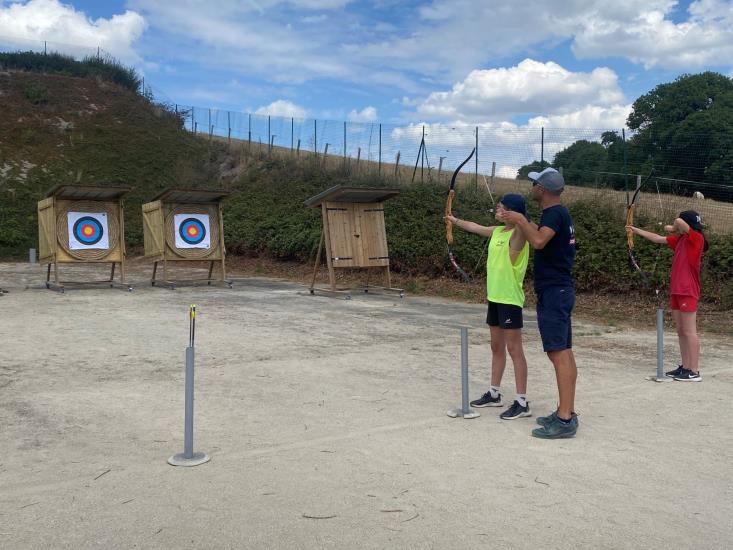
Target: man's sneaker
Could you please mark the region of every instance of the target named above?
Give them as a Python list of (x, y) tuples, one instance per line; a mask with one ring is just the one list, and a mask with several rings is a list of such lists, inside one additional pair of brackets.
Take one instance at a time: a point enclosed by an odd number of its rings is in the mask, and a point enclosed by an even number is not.
[(500, 414), (500, 419), (514, 419), (522, 417), (528, 417), (532, 415), (528, 401), (526, 406), (522, 406), (516, 399), (511, 406), (506, 410)]
[(498, 407), (502, 405), (501, 398), (501, 392), (496, 397), (492, 397), (490, 391), (488, 391), (480, 398), (476, 400), (470, 402), (470, 406), (479, 408), (486, 407)]
[(701, 382), (702, 379), (700, 374), (685, 368), (683, 368), (681, 373), (675, 376), (674, 375), (674, 380), (678, 381), (693, 382)]
[(673, 378), (676, 376), (680, 375), (685, 370), (683, 366), (684, 365), (679, 365), (676, 369), (669, 371), (666, 372), (664, 376)]
[(577, 416), (571, 417), (571, 421), (566, 423), (561, 421), (556, 417), (549, 423), (532, 431), (532, 435), (535, 437), (545, 439), (553, 439), (570, 438), (575, 437), (578, 427)]
[[(541, 426), (545, 426), (555, 421), (557, 417), (557, 411), (554, 411), (547, 416), (539, 417), (536, 418), (536, 422)], [(571, 414), (571, 421), (577, 427), (578, 424), (577, 415), (574, 411)]]

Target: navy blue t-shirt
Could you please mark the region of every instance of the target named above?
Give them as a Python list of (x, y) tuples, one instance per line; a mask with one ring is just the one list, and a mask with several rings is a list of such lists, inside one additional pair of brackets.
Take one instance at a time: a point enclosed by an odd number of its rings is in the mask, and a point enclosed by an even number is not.
[(555, 205), (543, 210), (540, 219), (539, 228), (546, 226), (555, 231), (555, 235), (548, 242), (543, 249), (534, 250), (534, 284), (537, 291), (548, 287), (555, 286), (572, 287), (572, 278), (571, 274), (575, 255), (575, 238), (573, 221), (566, 207), (562, 205)]

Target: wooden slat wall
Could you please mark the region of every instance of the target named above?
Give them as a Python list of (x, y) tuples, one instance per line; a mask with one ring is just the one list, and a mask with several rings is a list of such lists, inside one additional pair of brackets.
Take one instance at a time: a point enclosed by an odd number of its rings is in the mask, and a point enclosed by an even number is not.
[(355, 205), (355, 211), (360, 231), (361, 247), (360, 267), (389, 266), (389, 261), (388, 246), (387, 246), (383, 204), (379, 203), (361, 203)]
[(161, 256), (164, 249), (164, 222), (161, 201), (155, 201), (142, 205), (143, 216), (144, 244), (145, 257)]
[(53, 257), (56, 250), (56, 223), (54, 206), (55, 200), (53, 196), (38, 202), (39, 245), (39, 261), (45, 261)]
[(344, 203), (328, 202), (326, 204), (330, 242), (331, 256), (334, 267), (358, 267), (358, 248), (354, 246), (354, 223), (354, 209), (352, 204)]

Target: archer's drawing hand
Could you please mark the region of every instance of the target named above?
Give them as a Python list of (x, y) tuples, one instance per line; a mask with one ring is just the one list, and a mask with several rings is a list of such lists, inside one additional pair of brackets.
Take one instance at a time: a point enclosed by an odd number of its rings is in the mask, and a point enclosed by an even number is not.
[(676, 231), (676, 227), (673, 225), (665, 225), (664, 228), (665, 231), (669, 233), (677, 232)]

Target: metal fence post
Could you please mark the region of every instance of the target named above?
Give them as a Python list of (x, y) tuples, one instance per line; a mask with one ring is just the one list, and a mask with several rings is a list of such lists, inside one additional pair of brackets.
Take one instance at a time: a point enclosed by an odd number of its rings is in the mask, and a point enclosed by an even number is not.
[(380, 122), (379, 127), (379, 140), (378, 161), (378, 175), (382, 176), (381, 175), (382, 153), (382, 125)]
[(542, 127), (541, 130), (541, 155), (540, 172), (543, 168), (544, 162), (544, 127)]
[(468, 327), (460, 327), (461, 351), (461, 389), (462, 401), (461, 408), (452, 409), (447, 412), (447, 415), (452, 418), (461, 417), (465, 419), (472, 419), (480, 416), (480, 413), (474, 411), (470, 408), (469, 397), (468, 355)]

